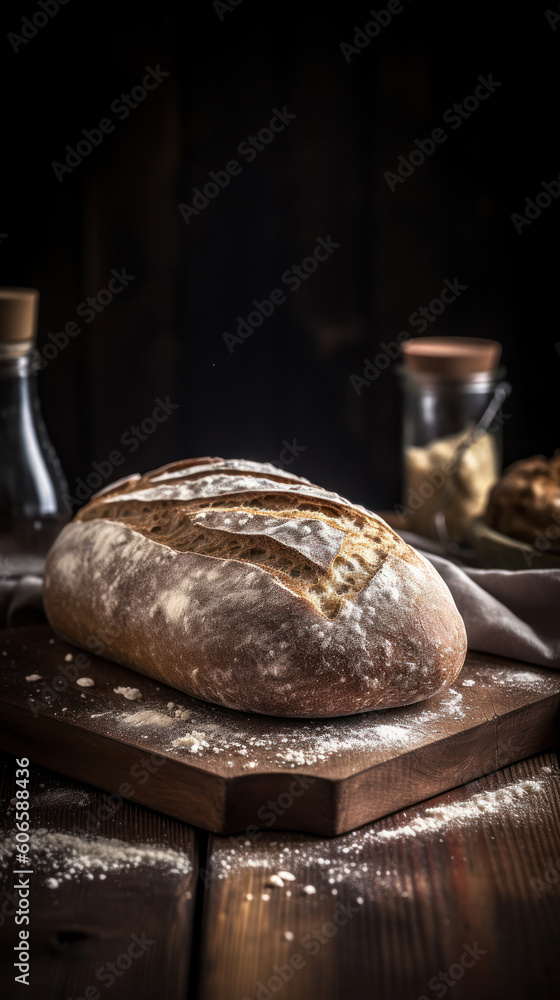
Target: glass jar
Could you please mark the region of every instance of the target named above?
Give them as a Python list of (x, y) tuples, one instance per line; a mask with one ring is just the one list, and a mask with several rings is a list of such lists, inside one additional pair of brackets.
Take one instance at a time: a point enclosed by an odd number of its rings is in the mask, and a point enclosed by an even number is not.
[(28, 573), (41, 574), (48, 549), (70, 515), (64, 504), (64, 496), (68, 490), (58, 458), (50, 441), (41, 415), (35, 375), (31, 371), (31, 354), (34, 344), (39, 293), (35, 289), (0, 288), (0, 577), (16, 578)]
[(403, 397), (403, 444), (404, 486), (403, 505), (396, 508), (405, 516), (407, 529), (450, 546), (468, 544), (470, 523), (484, 512), (489, 494), (501, 471), (502, 452), (500, 407), (511, 389), (503, 380), (504, 369), (498, 367), (501, 354), (500, 343), (476, 338), (427, 337), (413, 339), (403, 344), (403, 363), (399, 368)]

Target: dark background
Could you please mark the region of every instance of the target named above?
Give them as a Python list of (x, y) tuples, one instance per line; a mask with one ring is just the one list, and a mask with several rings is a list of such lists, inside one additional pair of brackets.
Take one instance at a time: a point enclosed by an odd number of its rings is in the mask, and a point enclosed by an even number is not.
[[(393, 366), (357, 396), (349, 377), (408, 325), (409, 314), (439, 295), (444, 280), (457, 278), (469, 288), (427, 332), (496, 337), (514, 389), (505, 426), (505, 462), (558, 446), (557, 243), (560, 203), (554, 203), (519, 234), (509, 218), (560, 172), (558, 126), (560, 28), (554, 32), (541, 5), (428, 4), (413, 0), (348, 64), (339, 47), (370, 19), (371, 4), (305, 5), (243, 2), (220, 18), (212, 3), (135, 5), (71, 0), (16, 53), (7, 37), (40, 8), (31, 0), (3, 11), (2, 208), (0, 218), (0, 282), (40, 288), (39, 348), (73, 319), (83, 329), (38, 375), (45, 418), (70, 482), (70, 491), (115, 449), (126, 459), (109, 479), (185, 457), (209, 454), (277, 461), (287, 440), (304, 448), (289, 469), (372, 507), (388, 507), (399, 499), (399, 389)], [(281, 274), (313, 251), (317, 236), (330, 236), (341, 247), (246, 340), (229, 353), (222, 335), (281, 283)], [(382, 174), (442, 124), (450, 138), (392, 194)], [(233, 157), (243, 164), (243, 171), (187, 226), (177, 208)], [(60, 183), (50, 165), (109, 114), (116, 129)], [(441, 121), (444, 110), (473, 92), (480, 74), (503, 84), (456, 132)], [(112, 267), (136, 277), (89, 325), (75, 315), (78, 303), (106, 287)], [(276, 106), (297, 116), (251, 164), (236, 152), (238, 144), (267, 125)], [(111, 102), (141, 82), (147, 65), (170, 74), (123, 122), (110, 109)], [(128, 428), (151, 416), (157, 396), (180, 405), (133, 453), (119, 441)]]

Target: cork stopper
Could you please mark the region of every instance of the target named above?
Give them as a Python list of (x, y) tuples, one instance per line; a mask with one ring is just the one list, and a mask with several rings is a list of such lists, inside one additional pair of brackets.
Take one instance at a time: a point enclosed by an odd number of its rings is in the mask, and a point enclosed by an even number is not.
[(439, 336), (414, 338), (403, 343), (402, 350), (405, 366), (411, 370), (443, 378), (460, 378), (474, 374), (494, 371), (499, 365), (502, 349), (500, 343), (493, 340), (479, 338)]
[(30, 352), (35, 341), (38, 311), (39, 293), (36, 289), (16, 287), (0, 287), (0, 358), (17, 358)]

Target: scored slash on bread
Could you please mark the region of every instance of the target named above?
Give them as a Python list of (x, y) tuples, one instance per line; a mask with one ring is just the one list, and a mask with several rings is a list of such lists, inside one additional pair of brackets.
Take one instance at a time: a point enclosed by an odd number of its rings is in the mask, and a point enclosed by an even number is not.
[(453, 681), (464, 661), (466, 642), (464, 626), (446, 586), (433, 567), (411, 548), (378, 516), (297, 476), (264, 463), (208, 458), (177, 462), (142, 476), (120, 481), (93, 497), (59, 536), (49, 556), (45, 576), (45, 606), (55, 631), (82, 646), (92, 634), (102, 637), (104, 655), (205, 700), (241, 710), (299, 717), (339, 715), (412, 703), (434, 694)]

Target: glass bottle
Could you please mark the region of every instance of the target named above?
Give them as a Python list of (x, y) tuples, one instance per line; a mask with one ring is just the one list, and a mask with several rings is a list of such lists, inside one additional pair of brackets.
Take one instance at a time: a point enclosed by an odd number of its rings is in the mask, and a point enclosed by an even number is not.
[(404, 485), (403, 506), (397, 509), (405, 516), (407, 529), (441, 542), (452, 551), (454, 547), (468, 544), (470, 523), (484, 512), (490, 490), (500, 474), (502, 458), (501, 426), (503, 421), (500, 409), (510, 390), (508, 383), (502, 382), (505, 370), (499, 367), (502, 346), (495, 341), (472, 338), (442, 337), (413, 338), (403, 344), (403, 362), (399, 370), (403, 392), (403, 439)]
[(55, 537), (70, 516), (64, 505), (63, 497), (68, 490), (60, 464), (49, 438), (41, 414), (35, 376), (31, 370), (31, 358), (36, 332), (39, 292), (33, 289), (0, 287), (0, 578), (17, 577), (30, 573), (41, 574), (46, 554)]

